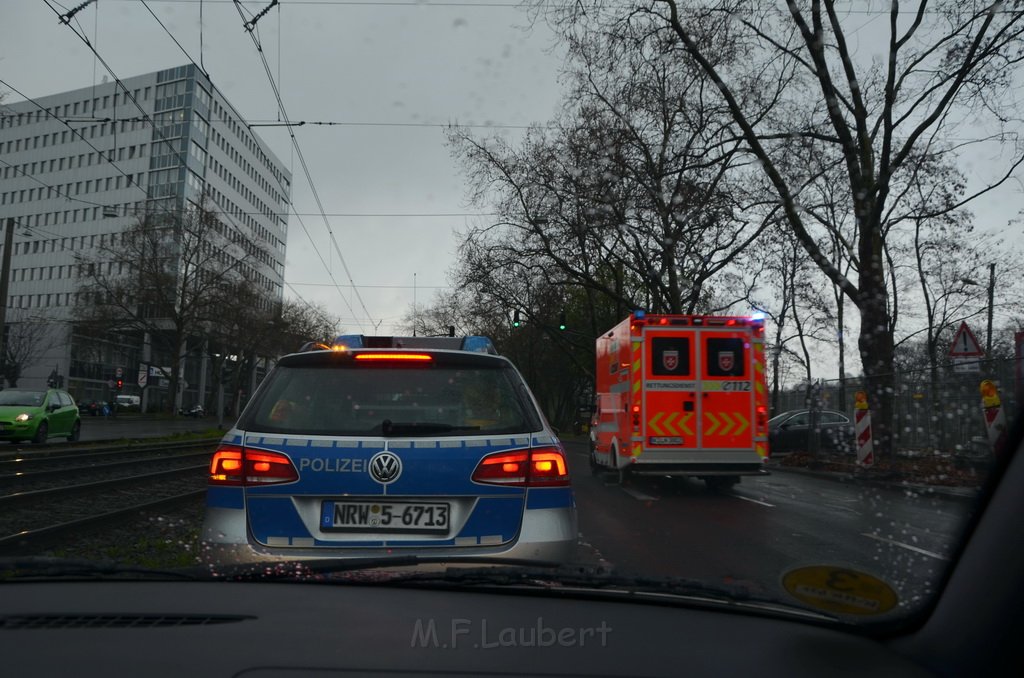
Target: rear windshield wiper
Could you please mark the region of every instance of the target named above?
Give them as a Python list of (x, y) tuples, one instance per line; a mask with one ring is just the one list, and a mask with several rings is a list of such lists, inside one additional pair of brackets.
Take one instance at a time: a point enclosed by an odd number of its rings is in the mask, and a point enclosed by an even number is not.
[(479, 430), (481, 426), (461, 425), (455, 425), (439, 422), (393, 422), (386, 418), (381, 424), (381, 433), (386, 436), (406, 433), (423, 434)]

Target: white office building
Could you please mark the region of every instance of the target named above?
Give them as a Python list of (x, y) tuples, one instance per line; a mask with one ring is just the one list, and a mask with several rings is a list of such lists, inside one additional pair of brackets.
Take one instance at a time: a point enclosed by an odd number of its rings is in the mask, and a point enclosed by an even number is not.
[[(126, 393), (140, 393), (136, 377), (141, 363), (158, 361), (160, 357), (142, 355), (147, 349), (135, 338), (111, 339), (100, 349), (77, 336), (73, 319), (82, 281), (76, 262), (108, 244), (146, 212), (185, 209), (206, 191), (231, 240), (253, 242), (264, 252), (249, 269), (249, 278), (273, 300), (282, 298), (291, 174), (199, 69), (192, 64), (112, 82), (25, 101), (0, 103), (0, 234), (11, 217), (14, 224), (6, 302), (7, 340), (30, 338), (37, 348), (24, 363), (18, 386), (40, 388), (55, 376), (78, 400), (110, 398), (109, 382), (118, 373), (124, 374)], [(205, 365), (191, 364), (186, 404), (206, 399)], [(160, 401), (169, 395), (151, 392)]]

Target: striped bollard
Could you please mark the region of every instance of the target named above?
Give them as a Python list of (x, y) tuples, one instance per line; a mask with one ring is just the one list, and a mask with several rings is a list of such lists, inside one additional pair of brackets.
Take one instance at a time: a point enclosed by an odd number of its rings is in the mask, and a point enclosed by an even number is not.
[(871, 429), (870, 412), (868, 405), (867, 395), (865, 391), (857, 391), (855, 395), (855, 431), (857, 446), (857, 464), (866, 467), (870, 467), (874, 465), (872, 433)]
[(980, 383), (980, 389), (987, 433), (994, 454), (999, 455), (1004, 446), (1006, 435), (1006, 423), (997, 388), (994, 382), (986, 379)]

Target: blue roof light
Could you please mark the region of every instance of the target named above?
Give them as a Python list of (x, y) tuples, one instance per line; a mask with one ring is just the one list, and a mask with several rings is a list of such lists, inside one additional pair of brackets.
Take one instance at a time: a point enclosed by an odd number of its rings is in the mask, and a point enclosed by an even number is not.
[(495, 347), (488, 337), (478, 335), (466, 336), (462, 343), (462, 350), (492, 354), (497, 354)]
[(354, 335), (340, 335), (336, 337), (333, 343), (334, 346), (341, 346), (352, 349), (357, 348), (363, 348), (363, 335)]

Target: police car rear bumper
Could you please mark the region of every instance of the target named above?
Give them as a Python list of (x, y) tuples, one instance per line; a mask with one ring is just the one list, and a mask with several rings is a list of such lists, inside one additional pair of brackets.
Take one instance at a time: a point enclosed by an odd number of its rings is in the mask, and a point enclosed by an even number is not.
[(246, 528), (244, 510), (208, 507), (202, 533), (203, 549), (203, 560), (212, 565), (299, 561), (326, 559), (359, 559), (417, 555), (458, 559), (485, 556), (525, 562), (571, 562), (575, 555), (578, 531), (575, 507), (540, 509), (531, 509), (525, 512), (518, 536), (510, 543), (494, 546), (448, 546), (435, 548), (390, 546), (386, 548), (269, 547), (253, 542)]

